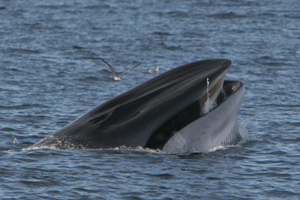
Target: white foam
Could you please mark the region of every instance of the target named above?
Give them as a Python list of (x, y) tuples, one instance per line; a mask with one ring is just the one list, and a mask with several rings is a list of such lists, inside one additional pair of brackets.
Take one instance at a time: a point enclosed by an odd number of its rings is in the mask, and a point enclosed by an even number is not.
[(222, 146), (218, 146), (211, 149), (207, 151), (207, 153), (214, 152), (220, 150), (225, 150), (231, 147), (235, 147), (237, 145), (228, 145), (224, 146), (220, 145)]
[(210, 112), (210, 110), (211, 110), (218, 105), (217, 104), (214, 100), (213, 102), (210, 98), (207, 98), (206, 102), (205, 102), (203, 110), (203, 114), (206, 114)]

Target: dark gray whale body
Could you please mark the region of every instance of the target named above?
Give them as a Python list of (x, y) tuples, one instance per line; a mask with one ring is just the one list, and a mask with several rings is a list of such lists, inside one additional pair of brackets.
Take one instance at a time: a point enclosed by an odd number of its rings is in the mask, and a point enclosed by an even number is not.
[[(235, 141), (239, 137), (233, 130), (237, 120), (237, 113), (242, 101), (245, 89), (242, 83), (238, 81), (224, 81), (224, 76), (231, 66), (231, 61), (223, 59), (212, 59), (208, 60), (199, 61), (178, 67), (164, 73), (96, 107), (84, 115), (52, 135), (43, 139), (32, 146), (32, 148), (85, 149), (113, 148), (122, 146), (131, 147), (136, 147), (140, 146), (146, 148), (161, 149), (167, 152), (176, 153), (181, 152), (183, 147), (185, 151), (206, 151), (216, 146), (224, 144), (229, 144)], [(208, 100), (215, 101), (214, 106), (208, 113), (203, 110)]]

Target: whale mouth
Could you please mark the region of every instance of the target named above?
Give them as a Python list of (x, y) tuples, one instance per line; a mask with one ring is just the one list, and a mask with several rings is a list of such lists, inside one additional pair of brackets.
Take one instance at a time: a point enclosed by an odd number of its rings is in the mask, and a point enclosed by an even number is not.
[[(196, 139), (204, 146), (208, 146), (216, 145), (218, 141), (226, 139), (237, 118), (237, 112), (241, 104), (242, 98), (244, 94), (243, 84), (237, 81), (224, 81), (224, 77), (231, 66), (231, 61), (226, 59), (209, 59), (186, 64), (163, 73), (99, 105), (69, 124), (57, 131), (53, 134), (31, 146), (32, 148), (47, 147), (62, 149), (104, 149), (124, 146), (133, 148), (139, 146), (145, 148), (158, 149), (162, 149), (169, 139), (172, 139), (175, 133), (179, 131), (186, 141)], [(205, 135), (210, 135), (210, 138), (199, 137), (198, 130), (205, 130)], [(197, 127), (196, 131), (191, 129), (191, 127)]]
[[(224, 77), (208, 91), (208, 93), (204, 95), (196, 101), (191, 104), (158, 128), (152, 135), (147, 142), (145, 147), (153, 149), (162, 149), (169, 139), (176, 133), (180, 130), (196, 120), (204, 116), (214, 109), (218, 109), (219, 106), (233, 95), (237, 91), (241, 88), (241, 82), (237, 81), (224, 81)], [(207, 109), (207, 102), (212, 102), (213, 106)], [(207, 110), (207, 112), (203, 111)]]

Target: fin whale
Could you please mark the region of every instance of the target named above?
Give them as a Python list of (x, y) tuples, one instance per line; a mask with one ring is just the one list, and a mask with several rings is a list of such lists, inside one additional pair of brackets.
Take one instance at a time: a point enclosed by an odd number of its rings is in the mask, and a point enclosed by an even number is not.
[[(140, 146), (146, 148), (160, 149), (167, 152), (174, 153), (178, 153), (183, 149), (187, 151), (206, 151), (221, 144), (234, 142), (238, 136), (233, 130), (237, 120), (237, 114), (243, 99), (245, 88), (241, 82), (237, 81), (224, 81), (224, 77), (231, 66), (231, 61), (224, 59), (210, 59), (190, 63), (170, 70), (140, 85), (101, 104), (53, 134), (43, 139), (31, 146), (31, 148), (85, 149), (113, 148), (122, 146), (131, 147), (136, 147)], [(214, 107), (208, 112), (204, 112), (203, 108), (205, 107), (208, 100), (215, 102)]]

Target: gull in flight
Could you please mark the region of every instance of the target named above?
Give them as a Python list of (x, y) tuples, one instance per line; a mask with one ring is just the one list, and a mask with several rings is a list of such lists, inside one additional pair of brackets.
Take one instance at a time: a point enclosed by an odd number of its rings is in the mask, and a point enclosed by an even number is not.
[(123, 80), (121, 79), (124, 74), (125, 74), (139, 65), (141, 63), (139, 63), (135, 66), (125, 71), (120, 75), (118, 75), (113, 67), (104, 60), (105, 59), (100, 58), (110, 69), (115, 77), (114, 76), (114, 80), (118, 81), (119, 80)]
[(153, 73), (159, 73), (159, 66), (157, 66), (156, 70), (148, 69), (148, 72)]

